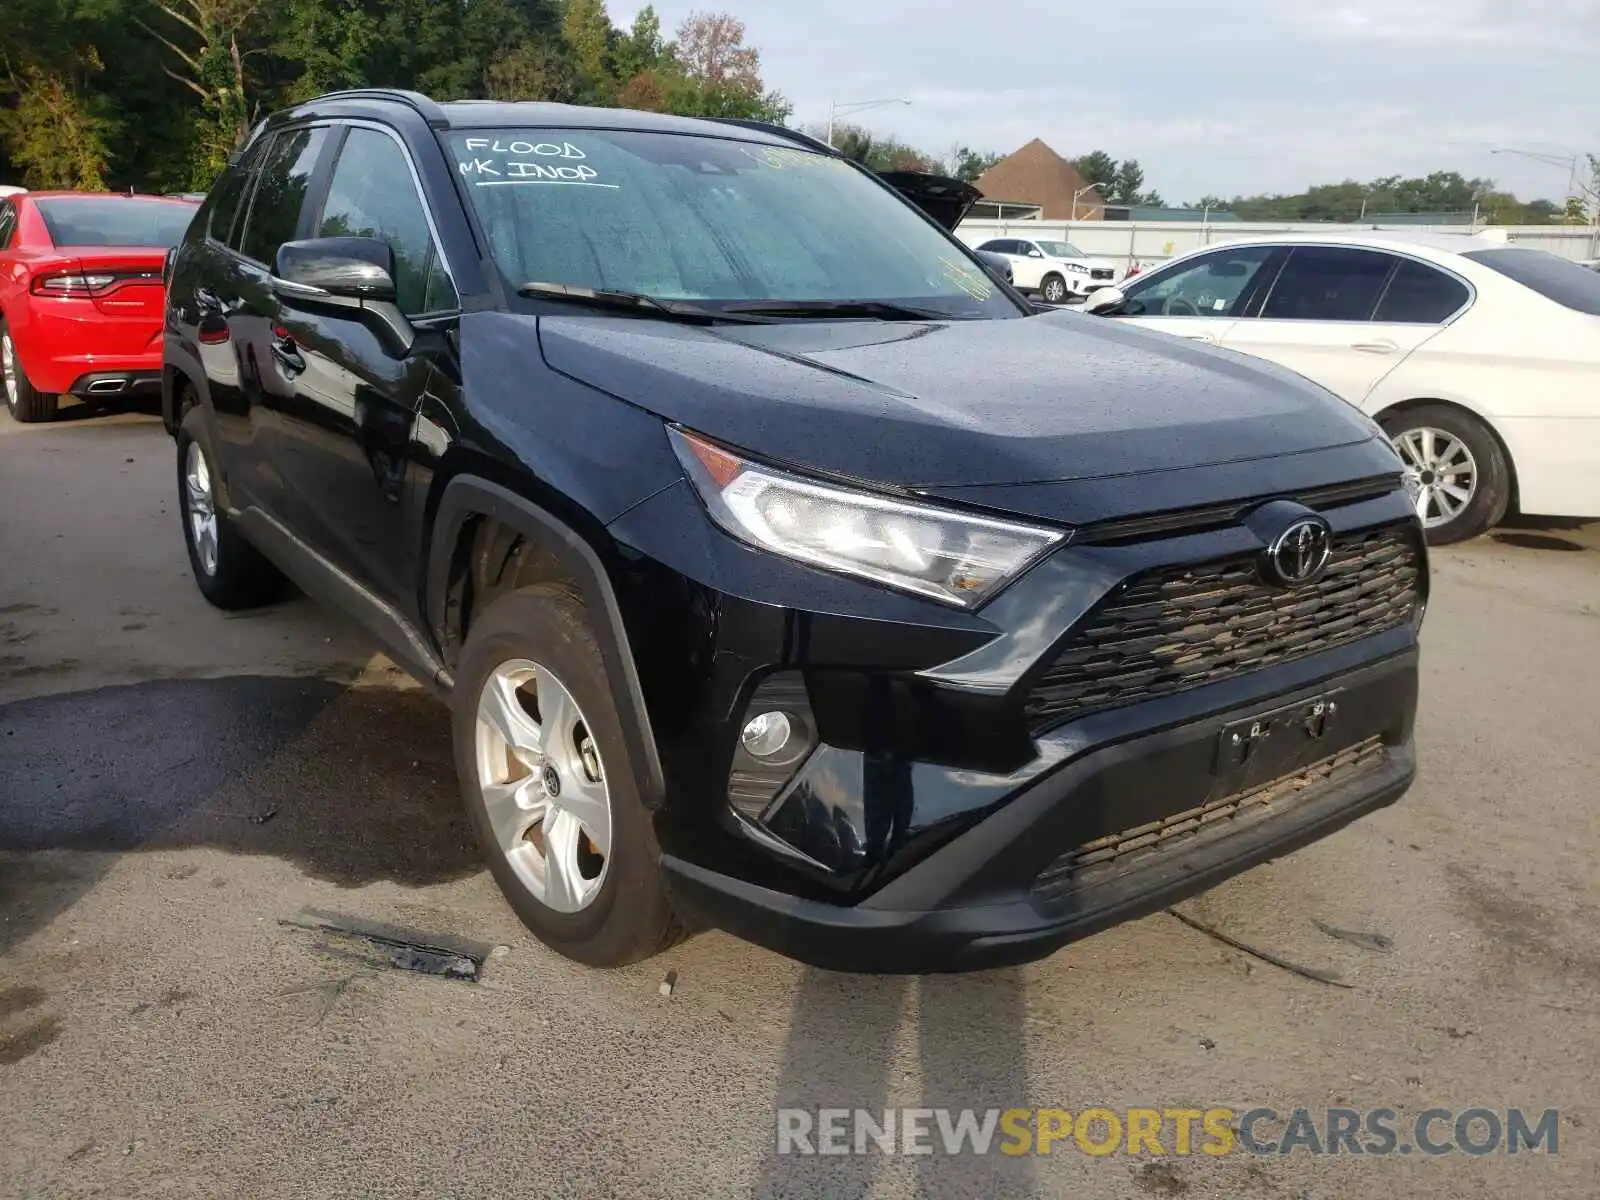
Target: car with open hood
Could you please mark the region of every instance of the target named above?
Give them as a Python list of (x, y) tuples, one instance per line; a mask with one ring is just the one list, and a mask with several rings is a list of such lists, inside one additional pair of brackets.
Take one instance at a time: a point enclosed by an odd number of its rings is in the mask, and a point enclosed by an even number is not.
[(267, 119), (216, 184), (170, 267), (163, 410), (174, 439), (182, 531), (197, 587), (223, 609), (269, 603), (287, 578), (353, 617), (449, 705), (459, 789), (495, 880), (529, 929), (562, 954), (600, 966), (637, 960), (708, 924), (820, 966), (881, 971), (949, 971), (1025, 961), (1298, 847), (1400, 797), (1413, 779), (1418, 629), (1429, 589), (1425, 548), (1399, 457), (1372, 421), (1290, 371), (1022, 299), (949, 234), (960, 196), (925, 180), (900, 190), (806, 136), (774, 126), (545, 104), (435, 103), (413, 93), (355, 90), (313, 100)]

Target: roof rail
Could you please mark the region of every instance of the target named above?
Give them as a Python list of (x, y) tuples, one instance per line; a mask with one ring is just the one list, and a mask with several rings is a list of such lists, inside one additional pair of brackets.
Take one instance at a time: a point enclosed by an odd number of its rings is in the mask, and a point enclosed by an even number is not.
[(334, 100), (377, 100), (401, 103), (413, 109), (431, 126), (437, 128), (446, 128), (450, 122), (441, 106), (430, 98), (418, 92), (395, 88), (360, 88), (336, 91), (313, 98), (310, 103)]
[(701, 118), (717, 123), (730, 125), (768, 134), (798, 144), (815, 151), (837, 156), (840, 152), (821, 140), (797, 130), (774, 123), (748, 119), (732, 118)]

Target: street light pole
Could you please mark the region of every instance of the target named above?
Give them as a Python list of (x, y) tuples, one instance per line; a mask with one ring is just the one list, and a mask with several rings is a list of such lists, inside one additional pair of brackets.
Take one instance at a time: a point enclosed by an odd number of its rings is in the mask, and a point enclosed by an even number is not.
[(829, 146), (833, 147), (836, 118), (841, 115), (863, 112), (873, 108), (898, 104), (909, 105), (913, 102), (905, 98), (887, 98), (883, 99), (841, 103), (830, 99), (827, 126), (826, 141)]
[(1514, 148), (1497, 148), (1490, 151), (1491, 155), (1508, 154), (1555, 166), (1565, 166), (1569, 169), (1568, 197), (1576, 197), (1581, 195), (1591, 202), (1600, 202), (1600, 197), (1592, 187), (1581, 182), (1579, 169), (1580, 155), (1575, 154), (1570, 157), (1530, 151)]
[(1071, 220), (1076, 221), (1077, 217), (1078, 201), (1083, 194), (1101, 187), (1109, 187), (1111, 184), (1104, 182), (1096, 182), (1079, 189), (1074, 193), (1072, 201)]

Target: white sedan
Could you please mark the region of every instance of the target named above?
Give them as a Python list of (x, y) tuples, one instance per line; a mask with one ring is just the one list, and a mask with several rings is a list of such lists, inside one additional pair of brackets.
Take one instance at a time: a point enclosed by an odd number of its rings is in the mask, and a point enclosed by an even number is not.
[(1011, 266), (1013, 285), (1022, 291), (1037, 292), (1046, 303), (1060, 304), (1072, 299), (1080, 299), (1116, 280), (1116, 266), (1109, 260), (1090, 258), (1070, 243), (1044, 239), (996, 238), (982, 243), (975, 249), (1007, 258)]
[(1600, 275), (1552, 254), (1471, 236), (1394, 238), (1370, 235), (1308, 235), (1207, 247), (1090, 298), (1086, 310), (1272, 360), (1319, 383), (1374, 417), (1393, 440), (1407, 468), (1430, 542), (1441, 544), (1476, 536), (1498, 523), (1509, 510), (1551, 516), (1600, 517)]

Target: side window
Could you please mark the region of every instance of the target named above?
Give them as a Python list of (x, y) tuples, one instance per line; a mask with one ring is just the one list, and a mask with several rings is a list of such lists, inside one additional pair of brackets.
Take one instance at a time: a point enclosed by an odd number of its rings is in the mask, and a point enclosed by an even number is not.
[(247, 194), (254, 163), (259, 156), (259, 144), (247, 158), (225, 170), (213, 186), (209, 199), (208, 236), (226, 245), (237, 246), (232, 237), (242, 202)]
[(1246, 246), (1226, 248), (1203, 256), (1187, 264), (1139, 278), (1123, 287), (1127, 302), (1122, 311), (1124, 315), (1233, 317), (1241, 315), (1252, 284), (1274, 252), (1273, 246)]
[(305, 198), (321, 150), (326, 141), (327, 129), (318, 127), (280, 132), (265, 153), (240, 246), (241, 252), (272, 270), (278, 249), (284, 242), (295, 239)]
[(1273, 286), (1260, 315), (1264, 319), (1364, 322), (1369, 319), (1391, 269), (1399, 260), (1381, 252), (1325, 246), (1296, 246)]
[(424, 206), (404, 151), (392, 137), (372, 129), (358, 127), (350, 129), (336, 163), (317, 233), (319, 237), (364, 236), (384, 240), (393, 250), (397, 304), (408, 316), (457, 308), (457, 298), (431, 234)]
[(992, 239), (980, 245), (977, 249), (989, 252), (1006, 253), (1008, 243), (1003, 239)]
[(1470, 293), (1462, 282), (1443, 272), (1415, 261), (1403, 260), (1379, 303), (1373, 319), (1379, 322), (1425, 324), (1439, 324), (1461, 309), (1468, 301)]
[(0, 250), (7, 249), (16, 225), (16, 213), (14, 205), (8, 200), (0, 200)]

